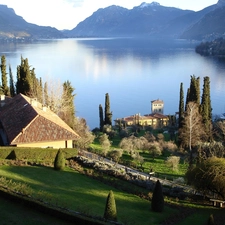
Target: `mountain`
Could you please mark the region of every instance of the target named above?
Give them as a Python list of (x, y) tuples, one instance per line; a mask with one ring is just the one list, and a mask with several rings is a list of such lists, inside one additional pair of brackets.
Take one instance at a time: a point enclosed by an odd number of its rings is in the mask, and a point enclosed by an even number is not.
[(65, 32), (69, 37), (84, 36), (133, 36), (148, 35), (157, 34), (165, 25), (166, 27), (167, 22), (181, 16), (191, 13), (193, 11), (187, 10), (183, 10), (172, 7), (167, 7), (161, 6), (159, 3), (154, 2), (150, 3), (143, 3), (139, 6), (132, 8), (134, 9), (129, 10), (119, 6), (114, 5), (103, 9), (99, 9), (86, 19), (78, 24), (75, 28), (70, 31)]
[(26, 22), (21, 16), (16, 15), (13, 9), (9, 8), (5, 5), (0, 5), (0, 39), (25, 39), (23, 38), (29, 39), (50, 38), (60, 38), (64, 37), (62, 33), (55, 28), (50, 27), (40, 26)]
[(222, 21), (224, 21), (225, 14), (223, 8), (225, 5), (225, 0), (219, 0), (217, 4), (207, 7), (200, 11), (182, 10), (177, 8), (161, 6), (158, 2), (147, 3), (143, 2), (142, 4), (130, 10), (115, 5), (100, 9), (93, 13), (92, 15), (81, 22), (73, 29), (63, 33), (69, 37), (106, 36), (147, 36), (193, 39), (203, 39), (209, 37), (222, 35), (224, 32)]
[(220, 4), (215, 5), (215, 6), (214, 10), (213, 10), (208, 13), (192, 26), (184, 32), (181, 36), (181, 38), (187, 39), (208, 40), (213, 40), (220, 37), (225, 37), (225, 28), (224, 24), (225, 18), (225, 2), (223, 5), (220, 0)]

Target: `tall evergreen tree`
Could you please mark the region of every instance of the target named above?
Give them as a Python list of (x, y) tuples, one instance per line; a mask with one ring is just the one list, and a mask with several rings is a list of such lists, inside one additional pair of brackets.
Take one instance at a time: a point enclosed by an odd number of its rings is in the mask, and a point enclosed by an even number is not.
[(11, 68), (11, 65), (9, 65), (9, 76), (10, 90), (10, 96), (13, 97), (14, 97), (16, 93), (15, 88), (15, 86), (13, 76)]
[(108, 195), (105, 207), (104, 215), (104, 219), (108, 220), (117, 221), (117, 215), (116, 204), (113, 192), (111, 189)]
[(100, 125), (100, 130), (102, 133), (104, 125), (103, 111), (102, 105), (100, 103), (99, 107), (99, 111)]
[(152, 198), (151, 205), (151, 209), (156, 212), (162, 212), (164, 208), (164, 198), (162, 190), (162, 188), (161, 184), (159, 180), (157, 180), (153, 193)]
[(105, 98), (105, 122), (104, 120), (105, 125), (112, 125), (112, 112), (110, 110), (110, 104), (109, 95), (110, 94), (106, 93)]
[(179, 108), (179, 128), (183, 127), (182, 126), (182, 122), (184, 115), (184, 96), (183, 87), (183, 83), (181, 83), (180, 86), (180, 93)]
[(190, 87), (190, 91), (188, 99), (188, 102), (194, 102), (198, 104), (199, 106), (200, 104), (200, 79), (198, 76), (197, 78), (193, 75), (192, 77), (191, 75)]
[(211, 138), (212, 120), (212, 110), (211, 106), (210, 91), (210, 79), (207, 75), (207, 77), (204, 77), (204, 81), (203, 90), (202, 99), (200, 108), (200, 112), (202, 117), (203, 123), (205, 127), (206, 134), (208, 138)]
[(185, 111), (187, 111), (187, 107), (190, 97), (190, 88), (188, 88), (187, 91), (186, 99), (185, 106)]
[(32, 88), (31, 79), (30, 68), (27, 57), (25, 60), (21, 55), (21, 63), (17, 68), (17, 81), (16, 85), (17, 93), (21, 93), (26, 95), (30, 97), (34, 97), (32, 95)]
[(6, 59), (4, 55), (1, 58), (1, 67), (2, 83), (1, 90), (2, 94), (7, 95), (5, 96), (9, 96), (10, 93), (9, 92), (8, 82), (7, 79), (6, 64)]

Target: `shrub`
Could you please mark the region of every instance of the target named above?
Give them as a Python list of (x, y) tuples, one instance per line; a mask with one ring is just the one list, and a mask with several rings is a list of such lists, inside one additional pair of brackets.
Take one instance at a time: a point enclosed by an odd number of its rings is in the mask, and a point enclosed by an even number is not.
[(156, 212), (162, 212), (164, 208), (164, 199), (163, 195), (162, 188), (161, 184), (159, 180), (157, 180), (153, 193), (152, 198), (151, 205), (151, 209)]
[(215, 223), (214, 224), (214, 219), (213, 214), (211, 214), (208, 220), (208, 221), (207, 225), (214, 225)]
[(64, 155), (62, 150), (58, 150), (57, 154), (55, 158), (54, 165), (54, 169), (57, 170), (63, 170), (65, 166), (65, 160)]
[(169, 156), (166, 161), (166, 164), (171, 168), (172, 168), (173, 171), (177, 171), (178, 169), (179, 164), (180, 160), (180, 157), (176, 156)]
[(117, 214), (116, 205), (113, 192), (111, 189), (110, 191), (107, 198), (105, 209), (104, 215), (104, 219), (108, 220), (117, 221)]

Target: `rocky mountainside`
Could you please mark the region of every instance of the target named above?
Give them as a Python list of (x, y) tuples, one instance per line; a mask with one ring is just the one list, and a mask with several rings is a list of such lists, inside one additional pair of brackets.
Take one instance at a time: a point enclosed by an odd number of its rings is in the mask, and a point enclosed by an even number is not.
[(51, 27), (40, 26), (26, 22), (21, 16), (16, 15), (13, 9), (9, 8), (5, 5), (0, 5), (0, 39), (29, 39), (50, 38), (60, 38), (64, 37), (62, 33), (56, 29)]
[(158, 34), (161, 29), (166, 26), (167, 23), (178, 17), (186, 15), (193, 11), (187, 10), (183, 10), (172, 7), (165, 7), (160, 5), (159, 3), (154, 2), (149, 4), (147, 3), (143, 3), (139, 6), (135, 7), (130, 10), (117, 6), (111, 6), (103, 9), (99, 9), (86, 19), (78, 24), (74, 29), (66, 33), (69, 37), (84, 36), (140, 36), (145, 35)]
[(207, 7), (204, 9), (199, 11), (183, 10), (172, 7), (165, 7), (156, 2), (148, 3), (144, 3), (130, 10), (117, 6), (111, 6), (103, 9), (99, 9), (90, 16), (80, 23), (73, 29), (64, 33), (69, 37), (85, 37), (96, 36), (94, 37), (103, 36), (143, 36), (171, 38), (175, 38), (196, 39), (201, 40), (220, 36), (224, 34), (223, 23), (224, 19), (223, 6), (225, 6), (225, 0), (219, 0), (217, 4)]

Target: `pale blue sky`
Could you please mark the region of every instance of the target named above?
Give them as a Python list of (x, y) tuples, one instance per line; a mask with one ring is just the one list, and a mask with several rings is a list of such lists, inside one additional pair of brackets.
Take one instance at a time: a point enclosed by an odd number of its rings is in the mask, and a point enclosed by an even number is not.
[[(34, 23), (38, 25), (49, 26), (55, 27), (58, 29), (71, 29), (75, 27), (78, 23), (82, 21), (86, 18), (92, 15), (93, 12), (100, 8), (104, 8), (111, 5), (116, 5), (124, 7), (130, 9), (141, 4), (143, 2), (150, 3), (153, 1), (141, 0), (0, 0), (0, 4), (3, 4), (15, 10), (16, 14), (22, 16), (27, 22)], [(190, 9), (196, 11), (200, 10), (206, 7), (217, 3), (218, 0), (157, 0), (155, 1), (159, 3), (164, 6), (171, 6), (183, 9)]]

